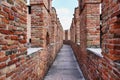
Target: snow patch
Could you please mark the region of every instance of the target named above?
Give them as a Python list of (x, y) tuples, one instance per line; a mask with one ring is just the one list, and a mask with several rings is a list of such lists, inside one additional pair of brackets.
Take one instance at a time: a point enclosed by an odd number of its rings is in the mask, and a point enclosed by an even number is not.
[(38, 51), (44, 49), (42, 48), (28, 48), (27, 51), (27, 55), (33, 54), (34, 53)]
[(97, 56), (102, 57), (103, 57), (102, 53), (100, 52), (102, 52), (101, 48), (88, 48), (86, 49), (96, 54)]

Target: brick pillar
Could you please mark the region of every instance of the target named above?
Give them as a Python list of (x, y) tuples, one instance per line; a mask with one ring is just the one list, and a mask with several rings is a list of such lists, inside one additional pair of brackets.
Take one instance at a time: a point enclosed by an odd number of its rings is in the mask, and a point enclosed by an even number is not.
[(19, 66), (17, 65), (20, 64), (26, 59), (24, 59), (27, 53), (27, 48), (25, 46), (26, 42), (27, 22), (27, 14), (26, 16), (27, 9), (26, 4), (24, 0), (0, 0), (0, 80), (12, 80), (11, 76), (12, 77), (14, 73), (15, 71), (16, 73), (15, 69)]
[(75, 36), (76, 38), (75, 33), (76, 33), (75, 30), (76, 26), (75, 25), (75, 21), (73, 17), (72, 22), (70, 29), (70, 36), (71, 34), (70, 38), (71, 36), (71, 41), (75, 43), (75, 38), (76, 40)]
[(80, 44), (81, 52), (85, 54), (83, 55), (79, 55), (82, 56), (82, 60), (83, 62), (87, 62), (86, 59), (87, 55), (86, 48), (89, 47), (93, 48), (94, 47), (99, 47), (100, 45), (100, 6), (99, 8), (100, 2), (102, 0), (79, 0), (79, 12), (80, 24), (79, 22), (80, 26)]
[(86, 26), (87, 32), (86, 30), (87, 34), (87, 47), (100, 47), (100, 1), (102, 0), (87, 0), (85, 1), (86, 7), (85, 6), (86, 10)]
[(76, 40), (75, 38), (75, 43), (78, 44), (80, 43), (80, 32), (79, 25), (80, 27), (79, 22), (79, 8), (77, 8), (79, 7), (75, 8), (74, 14), (75, 12), (74, 17), (75, 25), (76, 29), (75, 27), (75, 32), (76, 38), (75, 36)]
[(102, 46), (104, 55), (108, 56), (109, 58), (117, 62), (119, 62), (120, 60), (120, 4), (119, 0), (108, 0), (110, 1), (106, 0), (108, 1), (103, 0), (102, 5), (102, 27), (103, 37)]
[(80, 20), (81, 18), (80, 23), (80, 35), (81, 33), (80, 38), (81, 38), (80, 41), (82, 42), (80, 42), (82, 46), (86, 47), (84, 48), (89, 47), (100, 47), (100, 4), (101, 0), (82, 0), (84, 1), (79, 0), (79, 4), (80, 16)]
[(31, 36), (32, 47), (46, 47), (47, 46), (49, 42), (47, 42), (48, 40), (46, 39), (50, 39), (47, 37), (50, 37), (50, 33), (48, 31), (50, 24), (50, 20), (51, 22), (50, 17), (50, 13), (49, 13), (51, 8), (49, 7), (51, 7), (49, 2), (48, 1), (40, 0), (31, 0), (31, 4), (30, 2), (31, 6), (31, 10), (32, 12), (31, 16), (32, 20), (31, 21), (31, 34), (32, 38)]

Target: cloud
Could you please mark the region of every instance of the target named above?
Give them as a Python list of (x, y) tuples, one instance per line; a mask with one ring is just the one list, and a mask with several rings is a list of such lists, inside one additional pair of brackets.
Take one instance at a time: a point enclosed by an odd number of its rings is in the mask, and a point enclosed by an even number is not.
[(69, 29), (71, 24), (70, 24), (72, 20), (73, 15), (72, 17), (72, 11), (70, 9), (66, 8), (59, 8), (57, 9), (56, 9), (58, 16), (62, 25), (64, 30), (67, 29)]
[(62, 13), (66, 14), (69, 14), (70, 12), (70, 10), (66, 8), (60, 8), (58, 9), (57, 10), (58, 15), (59, 14), (64, 14)]

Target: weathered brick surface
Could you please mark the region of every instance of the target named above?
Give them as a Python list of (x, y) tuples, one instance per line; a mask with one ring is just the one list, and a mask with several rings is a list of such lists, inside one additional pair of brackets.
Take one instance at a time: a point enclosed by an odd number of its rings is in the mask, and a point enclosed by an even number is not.
[(31, 17), (31, 35), (32, 47), (42, 47), (46, 50), (45, 51), (44, 53), (41, 53), (41, 57), (42, 59), (39, 63), (41, 67), (40, 68), (41, 71), (39, 73), (40, 75), (36, 78), (33, 79), (38, 79), (42, 80), (47, 71), (51, 64), (54, 60), (57, 54), (56, 54), (62, 46), (63, 40), (63, 29), (61, 25), (58, 17), (57, 16), (55, 8), (52, 8), (51, 6), (51, 2), (48, 2), (52, 0), (47, 1), (43, 0), (43, 3), (34, 3), (37, 1), (33, 1), (31, 0), (31, 8), (32, 12)]
[(75, 28), (76, 30), (75, 25), (75, 21), (73, 17), (70, 29), (70, 32), (71, 36), (70, 37), (71, 41), (75, 42)]
[(67, 40), (66, 41), (70, 40), (70, 30), (64, 30), (63, 36), (63, 40)]
[[(74, 41), (73, 40), (69, 41), (74, 51), (81, 68), (83, 72), (83, 73), (87, 80), (119, 80), (120, 78), (120, 68), (119, 63), (120, 59), (119, 52), (120, 48), (119, 47), (119, 32), (118, 32), (120, 27), (119, 26), (119, 14), (120, 16), (119, 9), (120, 11), (119, 7), (120, 5), (119, 0), (102, 0), (102, 34), (103, 32), (102, 41), (102, 51), (103, 57), (100, 57), (96, 55), (92, 52), (86, 49), (88, 47), (91, 45), (92, 46), (98, 46), (100, 32), (99, 31), (99, 13), (98, 2), (99, 4), (101, 0), (85, 0), (79, 4), (80, 16), (80, 46), (76, 45)], [(86, 42), (88, 42), (89, 41), (90, 45)], [(89, 40), (90, 38), (92, 40)], [(81, 1), (83, 0), (78, 0)], [(93, 37), (90, 36), (92, 35)], [(92, 42), (92, 45), (91, 44)]]
[(112, 0), (108, 1), (103, 1), (102, 4), (103, 4), (102, 7), (102, 13), (103, 11), (102, 17), (103, 21), (101, 22), (104, 24), (102, 24), (103, 40), (102, 45), (103, 49), (103, 53), (113, 60), (120, 60), (119, 49), (120, 51), (120, 45), (119, 41), (120, 37), (119, 32), (120, 27), (118, 26), (120, 25), (119, 22), (120, 21), (119, 18), (120, 12), (119, 14), (120, 8), (119, 10), (120, 5), (119, 0), (114, 1)]
[[(20, 57), (25, 57), (26, 51), (27, 50), (25, 46), (26, 40), (26, 28), (27, 28), (26, 24), (27, 24), (26, 22), (27, 18), (26, 9), (26, 5), (25, 5), (26, 3), (22, 0), (15, 0), (17, 1), (9, 0), (2, 0), (0, 3), (0, 79), (3, 80), (11, 79), (11, 76), (17, 71), (13, 71), (17, 68), (18, 68), (16, 64), (20, 63), (21, 62)], [(24, 44), (21, 44), (21, 42), (24, 42)], [(20, 50), (20, 49), (24, 49), (25, 50)], [(17, 34), (18, 33), (20, 34)]]
[[(56, 56), (57, 51), (58, 52), (62, 45), (63, 36), (63, 29), (58, 18), (57, 17), (55, 9), (51, 7), (51, 0), (44, 0), (44, 3), (35, 3), (39, 1), (39, 2), (42, 0), (31, 0), (31, 6), (32, 14), (27, 15), (27, 8), (26, 4), (24, 0), (3, 0), (1, 1), (0, 2), (0, 80), (42, 80), (51, 64), (54, 60)], [(32, 40), (32, 47), (43, 47), (43, 50), (39, 50), (39, 51), (29, 55), (27, 53), (27, 48), (26, 46), (28, 35)], [(32, 19), (30, 20), (27, 23), (27, 19)], [(30, 30), (31, 29), (30, 33), (26, 30)], [(29, 29), (26, 28), (30, 25)], [(29, 18), (26, 17), (29, 16)]]
[(76, 27), (75, 30), (75, 43), (79, 44), (80, 42), (80, 25), (79, 12), (79, 8), (77, 8), (79, 7), (75, 8), (74, 14), (75, 12), (74, 16), (75, 26)]

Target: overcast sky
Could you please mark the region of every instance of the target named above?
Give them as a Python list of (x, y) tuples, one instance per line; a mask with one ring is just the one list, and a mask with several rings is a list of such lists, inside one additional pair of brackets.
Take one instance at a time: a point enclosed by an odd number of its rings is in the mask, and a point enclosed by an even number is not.
[[(59, 18), (64, 30), (69, 29), (72, 21), (74, 10), (74, 8), (78, 6), (78, 0), (52, 0), (52, 6), (55, 7)], [(29, 0), (28, 0), (28, 4), (29, 4)]]

